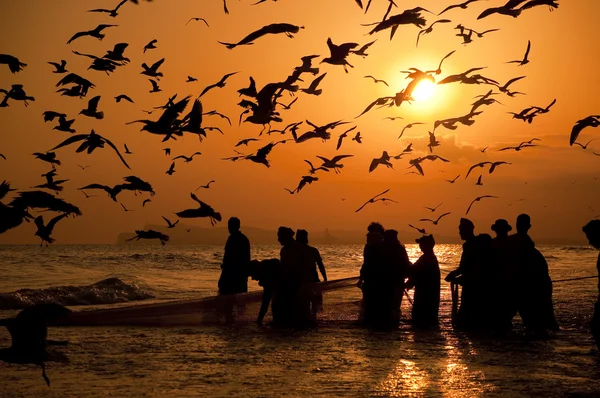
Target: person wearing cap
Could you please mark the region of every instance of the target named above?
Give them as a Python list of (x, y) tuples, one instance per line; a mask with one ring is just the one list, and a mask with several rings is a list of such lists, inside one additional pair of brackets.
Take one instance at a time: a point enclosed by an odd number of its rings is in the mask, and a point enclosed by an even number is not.
[(459, 232), (461, 239), (465, 241), (462, 247), (463, 249), (459, 265), (457, 269), (449, 273), (444, 280), (451, 282), (459, 283), (462, 287), (460, 306), (455, 323), (457, 327), (471, 329), (480, 328), (486, 326), (486, 316), (488, 303), (487, 300), (486, 288), (483, 284), (482, 274), (485, 267), (489, 267), (489, 257), (491, 241), (491, 237), (487, 234), (474, 235), (474, 224), (469, 219), (461, 218), (459, 225)]
[(311, 321), (310, 306), (310, 287), (312, 280), (311, 263), (312, 255), (306, 247), (294, 240), (294, 232), (291, 228), (282, 226), (277, 231), (278, 240), (282, 246), (280, 253), (281, 273), (279, 285), (275, 291), (272, 303), (272, 309), (274, 317), (274, 324), (281, 326), (304, 327)]
[(406, 285), (407, 289), (415, 287), (414, 298), (412, 309), (412, 321), (414, 327), (422, 328), (435, 327), (438, 323), (438, 317), (440, 298), (440, 270), (437, 258), (434, 252), (435, 241), (433, 235), (425, 235), (416, 240), (423, 254), (410, 268), (409, 273), (409, 278)]
[(313, 319), (316, 319), (316, 314), (322, 312), (323, 297), (321, 290), (318, 285), (320, 281), (319, 276), (319, 270), (323, 278), (323, 281), (327, 281), (326, 271), (320, 253), (318, 249), (309, 245), (308, 242), (308, 231), (299, 228), (296, 232), (296, 241), (305, 246), (312, 255), (311, 264), (312, 262), (311, 279), (312, 284), (311, 307), (311, 312)]
[(535, 243), (528, 234), (531, 224), (530, 217), (526, 214), (522, 214), (517, 217), (516, 226), (517, 233), (509, 236), (510, 244), (513, 256), (513, 261), (517, 268), (517, 274), (516, 287), (518, 300), (517, 305), (518, 310), (527, 331), (536, 335), (551, 336), (559, 327), (555, 317), (552, 299), (552, 282), (549, 272), (548, 265), (543, 255), (535, 247)]
[[(600, 250), (600, 220), (596, 219), (586, 224), (582, 229), (588, 240), (590, 245), (599, 250)], [(600, 350), (600, 278), (598, 284), (599, 294), (598, 299), (595, 305), (592, 323), (592, 334), (599, 350)], [(596, 266), (600, 276), (600, 254), (599, 254)]]

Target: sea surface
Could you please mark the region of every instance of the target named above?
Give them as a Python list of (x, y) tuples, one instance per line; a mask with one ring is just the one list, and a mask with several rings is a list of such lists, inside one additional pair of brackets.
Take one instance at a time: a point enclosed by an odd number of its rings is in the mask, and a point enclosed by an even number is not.
[[(316, 329), (300, 331), (281, 331), (247, 321), (228, 325), (196, 324), (156, 327), (122, 326), (90, 327), (51, 327), (48, 338), (58, 340), (69, 339), (70, 345), (55, 349), (70, 357), (70, 364), (48, 363), (47, 372), (52, 384), (47, 388), (36, 365), (13, 365), (0, 362), (0, 396), (71, 397), (104, 396), (128, 397), (149, 396), (252, 396), (269, 397), (292, 396), (437, 396), (458, 397), (495, 396), (600, 396), (600, 361), (589, 332), (589, 324), (597, 294), (596, 279), (554, 283), (555, 310), (561, 329), (553, 339), (532, 340), (523, 335), (519, 317), (514, 319), (515, 332), (503, 339), (457, 333), (450, 326), (450, 305), (448, 285), (442, 281), (441, 325), (438, 331), (415, 332), (406, 321), (396, 330), (384, 332), (366, 330), (355, 323), (360, 297), (358, 288), (348, 287), (324, 296), (325, 311)], [(14, 315), (22, 308), (37, 303), (59, 301), (75, 311), (215, 296), (223, 250), (215, 246), (92, 245), (0, 246), (0, 318)], [(553, 281), (595, 275), (597, 252), (589, 247), (541, 246), (540, 251), (546, 256)], [(357, 276), (362, 260), (362, 246), (358, 245), (319, 246), (330, 280)], [(437, 245), (436, 250), (443, 277), (459, 263), (460, 245)], [(253, 259), (278, 258), (279, 246), (252, 247)], [(3, 328), (0, 332), (0, 348), (10, 345), (9, 333)], [(410, 258), (414, 262), (420, 254), (416, 245), (406, 245)], [(403, 300), (403, 318), (410, 319), (410, 302)], [(250, 290), (260, 290), (255, 281), (250, 281)], [(254, 319), (255, 313), (248, 313), (246, 319)]]

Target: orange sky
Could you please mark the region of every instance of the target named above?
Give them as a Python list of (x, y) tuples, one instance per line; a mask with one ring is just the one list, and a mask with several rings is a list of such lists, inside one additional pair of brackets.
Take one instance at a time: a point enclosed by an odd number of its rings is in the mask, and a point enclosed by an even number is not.
[[(59, 177), (69, 179), (61, 196), (79, 206), (84, 216), (62, 220), (53, 231), (58, 243), (113, 243), (117, 234), (162, 223), (161, 214), (174, 219), (174, 212), (195, 206), (188, 193), (210, 180), (217, 180), (209, 189), (196, 192), (226, 218), (237, 214), (243, 224), (274, 229), (281, 225), (311, 230), (336, 229), (361, 230), (374, 219), (388, 227), (406, 231), (409, 224), (424, 226), (434, 234), (455, 235), (458, 223), (473, 197), (490, 194), (501, 198), (475, 204), (469, 216), (481, 232), (488, 232), (495, 218), (507, 218), (512, 225), (518, 213), (529, 212), (533, 221), (532, 237), (582, 238), (581, 225), (600, 214), (598, 203), (600, 160), (592, 151), (600, 152), (600, 139), (585, 150), (567, 145), (573, 122), (600, 111), (598, 63), (600, 2), (593, 0), (563, 1), (556, 12), (538, 6), (515, 19), (497, 15), (475, 20), (483, 9), (505, 3), (497, 0), (471, 4), (468, 10), (452, 10), (440, 17), (424, 13), (428, 23), (447, 17), (452, 23), (440, 24), (415, 47), (418, 27), (402, 25), (391, 42), (387, 31), (369, 37), (370, 28), (359, 25), (381, 20), (388, 1), (376, 0), (365, 16), (352, 0), (283, 0), (252, 6), (250, 0), (229, 0), (230, 16), (223, 13), (221, 0), (157, 0), (137, 5), (126, 3), (117, 18), (86, 12), (89, 8), (117, 6), (118, 1), (41, 0), (1, 3), (0, 53), (12, 54), (29, 65), (22, 72), (12, 75), (5, 65), (0, 65), (0, 88), (19, 83), (37, 100), (26, 107), (14, 101), (0, 111), (0, 152), (8, 158), (0, 161), (0, 177), (22, 191), (45, 181), (39, 176), (50, 168), (30, 154), (48, 150), (69, 136), (43, 121), (42, 111), (55, 110), (76, 118), (76, 133), (88, 133), (93, 128), (122, 148), (125, 142), (134, 154), (126, 157), (133, 170), (127, 170), (112, 151), (100, 149), (91, 155), (74, 153), (74, 146), (57, 150)], [(326, 43), (328, 36), (336, 43), (351, 42), (362, 44), (377, 39), (367, 58), (349, 57), (354, 67), (347, 75), (341, 67), (321, 63), (323, 95), (316, 97), (301, 93), (290, 111), (281, 110), (284, 125), (307, 119), (319, 125), (343, 118), (364, 135), (362, 146), (347, 139), (336, 153), (336, 143), (345, 126), (335, 129), (330, 140), (278, 145), (269, 156), (272, 168), (246, 161), (230, 162), (219, 159), (234, 155), (233, 146), (242, 138), (257, 137), (262, 127), (246, 123), (237, 126), (240, 109), (237, 90), (248, 85), (248, 76), (254, 76), (259, 89), (267, 83), (283, 81), (306, 54), (329, 55)], [(512, 98), (502, 95), (496, 97), (503, 105), (486, 106), (474, 125), (452, 131), (439, 128), (435, 132), (442, 145), (434, 151), (451, 163), (424, 163), (425, 177), (407, 174), (408, 159), (426, 154), (427, 134), (435, 120), (468, 114), (474, 96), (486, 93), (492, 86), (467, 86), (456, 83), (439, 87), (431, 100), (372, 111), (355, 120), (370, 101), (400, 91), (408, 81), (400, 71), (410, 68), (435, 69), (441, 57), (453, 50), (457, 52), (444, 63), (440, 78), (484, 65), (482, 74), (503, 83), (515, 76), (528, 76), (512, 87), (528, 95)], [(214, 131), (201, 143), (191, 134), (165, 145), (159, 137), (139, 131), (142, 125), (124, 125), (133, 119), (158, 119), (159, 113), (148, 116), (141, 110), (164, 104), (172, 94), (197, 96), (207, 85), (236, 70), (223, 89), (213, 89), (202, 98), (205, 111), (216, 109), (232, 118), (233, 126), (212, 116), (204, 124), (222, 127), (224, 136)], [(95, 182), (114, 186), (126, 175), (135, 175), (152, 183), (157, 195), (142, 209), (141, 197), (125, 191), (118, 198), (134, 212), (126, 212), (102, 192), (88, 192), (99, 196), (87, 199), (76, 188)], [(91, 80), (97, 86), (82, 100), (58, 95), (54, 86), (60, 78), (46, 62), (67, 59), (67, 69)], [(307, 169), (304, 158), (319, 164), (316, 155), (332, 157), (336, 154), (351, 154), (341, 174), (320, 173), (318, 182), (291, 196), (283, 188), (294, 188)], [(110, 75), (87, 69), (91, 60), (72, 54), (72, 50), (101, 56), (119, 42), (130, 43), (125, 53), (132, 61)], [(291, 39), (276, 34), (257, 39), (254, 45), (227, 50), (218, 41), (235, 42), (263, 25), (281, 21), (306, 27)], [(143, 61), (149, 64), (165, 56), (161, 93), (151, 94), (147, 77), (140, 74)], [(465, 181), (463, 177), (472, 163), (500, 159), (514, 163), (483, 176), (483, 186), (474, 186), (479, 170)], [(394, 155), (413, 142), (413, 155), (394, 162), (394, 169), (381, 168), (368, 173), (369, 162), (385, 150)], [(0, 243), (37, 243), (34, 224), (25, 224), (0, 236)], [(531, 125), (512, 119), (507, 112), (548, 105), (555, 97), (558, 101), (549, 113), (538, 116)], [(464, 46), (453, 28), (460, 23), (475, 30), (501, 29)], [(64, 44), (77, 31), (92, 29), (101, 22), (120, 26), (106, 30), (103, 42), (87, 36), (68, 45)], [(436, 0), (402, 1), (392, 15), (418, 5), (437, 12), (453, 2)], [(101, 121), (77, 115), (94, 95), (101, 95), (100, 108), (107, 116)], [(174, 176), (164, 174), (172, 161), (161, 150), (169, 145), (174, 155), (203, 152), (190, 163), (177, 162)], [(360, 214), (354, 212), (366, 199), (390, 187), (388, 196), (400, 203), (368, 205)], [(433, 215), (422, 207), (442, 203), (439, 212), (453, 212), (436, 227), (417, 219)], [(497, 152), (501, 146), (514, 145), (534, 137), (542, 139), (540, 146), (517, 152)], [(529, 65), (519, 67), (504, 62), (523, 57), (528, 39), (532, 43)], [(282, 136), (276, 134), (241, 150), (247, 153)], [(427, 122), (408, 131), (400, 141), (396, 139), (406, 122)], [(595, 129), (585, 129), (579, 139), (585, 143), (599, 134)], [(113, 97), (123, 92), (136, 102), (116, 104)], [(362, 77), (369, 74), (388, 81), (390, 89)], [(156, 37), (158, 49), (142, 53), (143, 46)], [(190, 17), (206, 17), (210, 28), (199, 22), (186, 23)], [(208, 219), (196, 219), (185, 223), (209, 227)], [(443, 180), (462, 175), (453, 186)], [(188, 75), (198, 78), (198, 83), (184, 83)], [(405, 120), (382, 120), (387, 116), (402, 116)], [(288, 103), (293, 99), (285, 94), (281, 101)], [(303, 88), (313, 77), (306, 74)], [(91, 166), (83, 172), (76, 164)], [(485, 154), (478, 149), (489, 145)]]

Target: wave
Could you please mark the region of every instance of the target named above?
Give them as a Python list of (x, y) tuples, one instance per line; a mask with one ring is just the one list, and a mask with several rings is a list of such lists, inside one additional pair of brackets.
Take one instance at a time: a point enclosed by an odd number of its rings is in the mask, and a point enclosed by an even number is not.
[(567, 247), (563, 247), (559, 250), (572, 251), (592, 251), (597, 250), (589, 246), (565, 246)]
[(54, 287), (43, 289), (22, 289), (14, 292), (4, 293), (0, 293), (0, 310), (23, 309), (38, 304), (55, 303), (67, 306), (89, 305), (110, 304), (142, 300), (154, 298), (154, 296), (134, 283), (128, 284), (117, 278), (112, 277), (100, 281), (90, 285), (82, 286), (66, 286)]

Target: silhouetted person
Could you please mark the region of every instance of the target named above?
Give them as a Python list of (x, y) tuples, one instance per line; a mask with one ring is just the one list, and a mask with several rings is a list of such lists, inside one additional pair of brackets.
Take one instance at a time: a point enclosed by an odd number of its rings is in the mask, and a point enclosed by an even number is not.
[(363, 264), (360, 271), (358, 286), (362, 289), (363, 295), (362, 311), (361, 318), (368, 325), (377, 325), (381, 320), (381, 303), (385, 296), (380, 288), (383, 273), (384, 253), (383, 241), (384, 237), (384, 229), (381, 224), (374, 222), (368, 226), (367, 240), (363, 254)]
[[(595, 219), (591, 221), (582, 228), (583, 232), (585, 233), (590, 245), (599, 250), (600, 250), (600, 220)], [(598, 300), (595, 305), (593, 317), (592, 322), (592, 334), (599, 350), (600, 350), (600, 295), (599, 293)], [(596, 265), (599, 274), (600, 276), (600, 253)], [(600, 294), (600, 280), (599, 278), (598, 288)]]
[(281, 268), (279, 259), (268, 259), (260, 261), (256, 260), (251, 260), (249, 267), (249, 276), (258, 282), (259, 286), (263, 287), (263, 293), (260, 310), (256, 322), (261, 325), (268, 310), (268, 308), (279, 281), (279, 275)]
[(287, 227), (280, 227), (277, 234), (278, 240), (282, 246), (280, 253), (281, 269), (281, 278), (273, 300), (272, 308), (274, 325), (300, 327), (308, 325), (311, 320), (310, 302), (311, 298), (310, 289), (312, 282), (314, 264), (312, 260), (312, 255), (308, 248), (294, 240), (294, 231)]
[(413, 326), (421, 328), (432, 327), (438, 325), (438, 317), (440, 298), (440, 270), (437, 258), (434, 252), (435, 241), (433, 235), (425, 235), (416, 240), (423, 254), (412, 266), (409, 271), (409, 278), (407, 282), (407, 289), (415, 288), (413, 305), (412, 306), (412, 318)]
[(222, 271), (218, 284), (219, 290), (219, 294), (224, 295), (248, 292), (248, 286), (247, 282), (248, 276), (248, 265), (251, 259), (250, 248), (250, 243), (248, 239), (240, 230), (240, 220), (236, 217), (231, 217), (228, 221), (228, 229), (230, 234), (225, 245), (223, 260), (221, 267)]
[(516, 264), (512, 255), (508, 234), (512, 229), (506, 219), (497, 219), (491, 228), (497, 236), (492, 239), (491, 246), (491, 262), (482, 273), (483, 279), (482, 284), (489, 287), (489, 304), (488, 311), (490, 326), (495, 332), (502, 333), (512, 329), (512, 320), (518, 311), (517, 278), (517, 273)]
[(382, 304), (382, 310), (387, 311), (383, 315), (390, 324), (397, 324), (400, 320), (402, 299), (405, 291), (405, 280), (408, 276), (409, 269), (411, 265), (408, 255), (405, 248), (398, 239), (396, 230), (390, 229), (384, 231), (383, 250), (383, 272), (381, 284), (381, 288), (385, 289), (385, 300)]
[(474, 225), (469, 219), (461, 218), (459, 226), (459, 232), (461, 239), (465, 241), (459, 267), (447, 275), (445, 279), (448, 282), (453, 282), (462, 285), (462, 289), (460, 305), (455, 323), (457, 327), (466, 328), (480, 328), (486, 325), (487, 321), (485, 293), (487, 287), (482, 285), (482, 272), (489, 258), (489, 249), (491, 241), (491, 237), (486, 234), (474, 235)]
[(316, 318), (316, 314), (322, 312), (323, 299), (322, 292), (318, 284), (320, 282), (319, 275), (319, 270), (323, 278), (323, 281), (327, 281), (326, 271), (319, 250), (316, 248), (308, 245), (308, 231), (300, 229), (296, 233), (296, 241), (301, 244), (305, 245), (312, 255), (312, 274), (311, 281), (313, 284), (312, 288), (311, 307), (311, 313), (314, 319)]
[(535, 244), (527, 232), (531, 229), (530, 217), (526, 214), (522, 214), (517, 217), (516, 225), (517, 233), (509, 237), (514, 256), (514, 260), (518, 268), (518, 281), (516, 285), (518, 292), (518, 309), (524, 324), (527, 330), (536, 334), (548, 335), (559, 329), (555, 317), (552, 299), (552, 281), (549, 274), (548, 265), (543, 255), (535, 248)]

